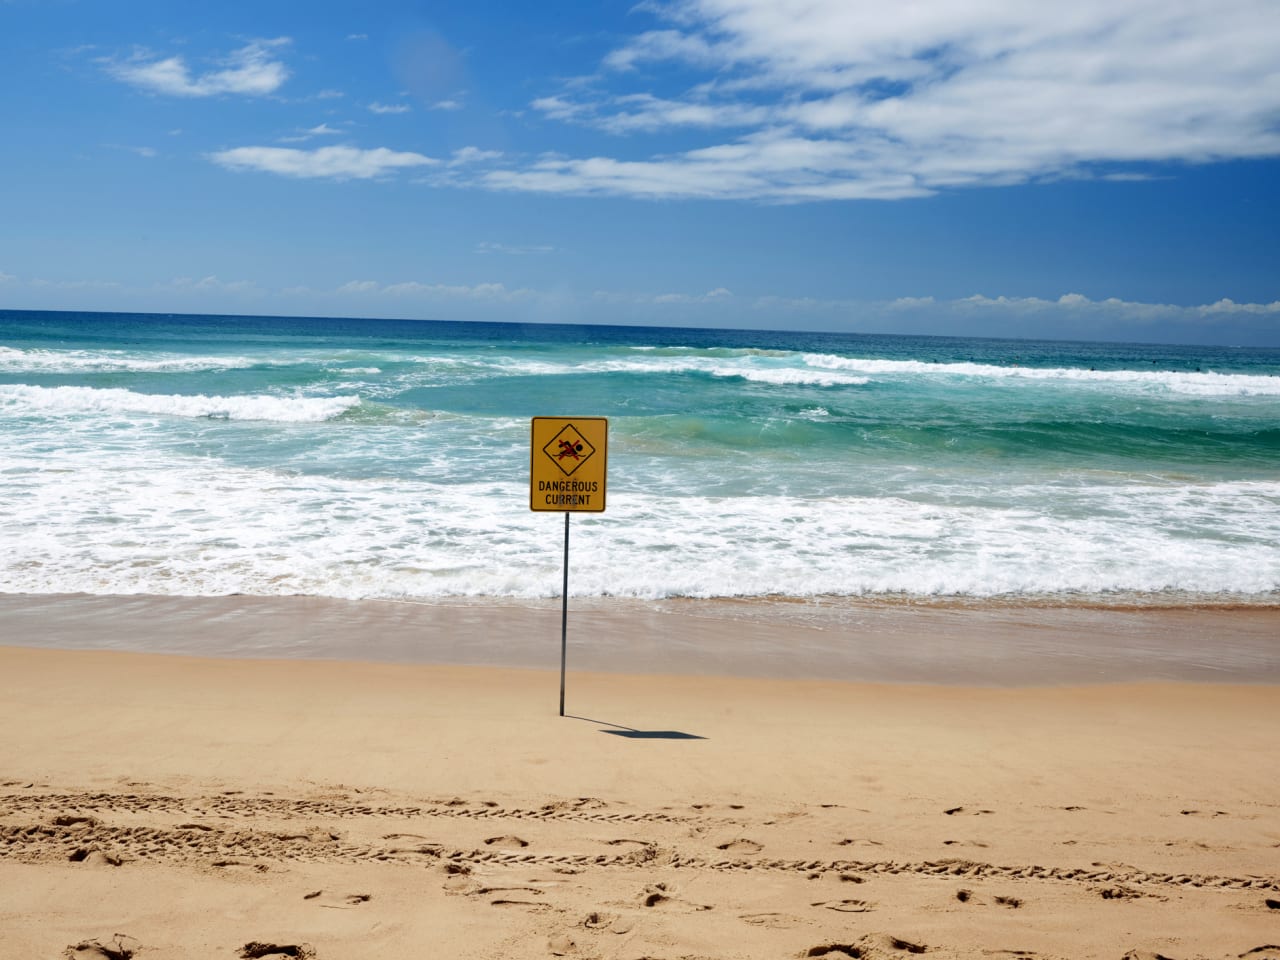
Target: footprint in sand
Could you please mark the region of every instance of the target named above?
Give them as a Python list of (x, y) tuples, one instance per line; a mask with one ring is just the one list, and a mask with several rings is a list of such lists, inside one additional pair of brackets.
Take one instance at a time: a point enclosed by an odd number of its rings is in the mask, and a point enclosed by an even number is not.
[(970, 809), (963, 806), (958, 806), (943, 811), (945, 815), (952, 816), (959, 814), (972, 815), (986, 815), (993, 814), (995, 811), (988, 809)]
[(104, 851), (97, 847), (79, 848), (68, 856), (69, 862), (82, 863), (92, 866), (102, 866), (119, 867), (124, 863), (123, 859), (117, 855)]
[(581, 925), (588, 930), (597, 931), (607, 931), (620, 935), (628, 933), (633, 929), (633, 922), (629, 919), (612, 914), (594, 911), (584, 918)]
[(855, 899), (843, 899), (841, 900), (817, 902), (810, 904), (815, 907), (821, 907), (838, 912), (847, 913), (864, 913), (871, 912), (875, 909), (875, 905), (866, 901)]
[(645, 887), (641, 900), (642, 904), (646, 907), (653, 907), (671, 900), (671, 896), (674, 891), (665, 883), (659, 882)]
[(270, 867), (266, 864), (256, 864), (248, 862), (236, 860), (220, 860), (212, 862), (211, 866), (215, 868), (233, 873), (242, 872), (253, 872), (264, 873), (269, 871)]
[(582, 797), (571, 800), (563, 800), (548, 802), (539, 809), (544, 814), (553, 814), (565, 812), (573, 812), (604, 809), (609, 805), (599, 798), (589, 797)]
[(524, 907), (538, 910), (547, 908), (547, 904), (527, 898), (531, 896), (540, 897), (545, 895), (545, 891), (536, 887), (526, 886), (504, 886), (502, 887), (479, 887), (471, 893), (476, 896), (492, 897), (489, 902), (491, 906), (502, 907)]
[(1248, 957), (1248, 960), (1280, 960), (1280, 945), (1272, 944), (1266, 944), (1251, 949), (1238, 955), (1243, 960)]
[(791, 929), (803, 923), (799, 918), (779, 913), (766, 912), (762, 913), (740, 915), (739, 919), (754, 926), (760, 926), (775, 929)]
[(577, 952), (577, 943), (569, 936), (562, 934), (549, 938), (547, 945), (548, 951), (554, 956), (566, 956)]
[(240, 956), (243, 960), (259, 960), (265, 958), (285, 957), (300, 960), (310, 960), (315, 957), (315, 949), (309, 944), (281, 944), (253, 941), (245, 944), (241, 949)]
[(90, 827), (100, 825), (100, 821), (93, 817), (88, 816), (68, 815), (60, 815), (55, 817), (52, 822), (57, 826), (69, 827), (74, 826)]
[(883, 846), (882, 842), (872, 840), (868, 838), (846, 838), (840, 840), (837, 845), (842, 846)]
[(372, 899), (372, 895), (360, 893), (352, 894), (331, 894), (322, 890), (318, 890), (304, 895), (303, 900), (315, 901), (318, 906), (335, 909), (349, 909), (368, 902)]
[(717, 849), (732, 853), (749, 854), (760, 853), (763, 849), (763, 845), (753, 840), (743, 838), (740, 838), (717, 845)]
[(1133, 900), (1145, 897), (1150, 895), (1129, 887), (1118, 885), (1109, 887), (1099, 888), (1098, 892), (1101, 898), (1111, 900)]
[(902, 953), (917, 954), (926, 952), (928, 948), (924, 945), (885, 934), (868, 934), (851, 943), (831, 943), (814, 946), (804, 953), (804, 957), (828, 957), (837, 960), (841, 957), (859, 958), (859, 960), (873, 960), (877, 958), (897, 956)]
[(518, 849), (529, 846), (528, 842), (514, 835), (504, 835), (485, 839), (484, 844), (504, 848)]
[(74, 960), (131, 960), (140, 949), (140, 942), (129, 936), (117, 933), (105, 943), (95, 939), (68, 946), (64, 952), (64, 957)]
[(646, 907), (656, 907), (660, 905), (669, 905), (673, 907), (696, 911), (705, 911), (713, 909), (711, 905), (699, 904), (675, 898), (676, 888), (664, 882), (658, 882), (645, 887), (641, 900), (642, 905)]

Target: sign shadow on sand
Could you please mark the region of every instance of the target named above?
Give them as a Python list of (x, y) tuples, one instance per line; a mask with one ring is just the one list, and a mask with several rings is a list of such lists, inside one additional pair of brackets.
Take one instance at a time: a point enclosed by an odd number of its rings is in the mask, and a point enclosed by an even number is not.
[(700, 735), (674, 730), (642, 730), (606, 721), (572, 715), (566, 715), (568, 719), (575, 719), (603, 726), (600, 732), (616, 736), (632, 739), (700, 740), (708, 739)]

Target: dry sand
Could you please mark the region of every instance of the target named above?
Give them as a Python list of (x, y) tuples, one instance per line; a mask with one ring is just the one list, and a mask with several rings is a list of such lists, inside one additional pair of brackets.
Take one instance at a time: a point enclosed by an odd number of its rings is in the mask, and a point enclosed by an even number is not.
[[(496, 666), (193, 657), (45, 646), (159, 648), (158, 634), (180, 650), (198, 622), (230, 642), (277, 617), (320, 623), (378, 649), (401, 617), (439, 645), (484, 651), (488, 636), (510, 636), (512, 649), (557, 619), (549, 609), (346, 607), (195, 601), (5, 598), (0, 615), (7, 647), (0, 649), (0, 958), (117, 957), (516, 958), (1043, 957), (1280, 958), (1280, 685), (1191, 682), (1215, 657), (1176, 655), (1154, 671), (1174, 678), (1132, 682), (1148, 644), (1191, 649), (1194, 632), (1212, 628), (1230, 679), (1275, 677), (1275, 611), (1154, 612), (1137, 620), (1084, 613), (955, 611), (859, 628), (876, 656), (840, 659), (833, 622), (802, 622), (813, 610), (781, 614), (708, 607), (611, 619), (605, 606), (591, 612), (620, 664), (639, 670), (622, 652), (661, 647), (672, 672), (570, 672), (567, 718), (556, 716), (556, 671)], [(983, 654), (999, 686), (851, 682), (848, 675), (914, 679), (921, 657), (890, 652), (945, 641)], [(1023, 631), (1075, 632), (1089, 668), (1126, 682), (1061, 684), (1062, 655), (1041, 639), (1018, 643), (1018, 620)], [(787, 646), (786, 662), (838, 680), (711, 676), (698, 663), (769, 664), (766, 635)]]

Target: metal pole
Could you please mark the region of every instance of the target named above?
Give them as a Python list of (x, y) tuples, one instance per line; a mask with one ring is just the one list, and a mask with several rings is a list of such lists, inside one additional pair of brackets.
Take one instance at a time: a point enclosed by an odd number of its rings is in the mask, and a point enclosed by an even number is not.
[(570, 511), (565, 511), (563, 587), (562, 594), (562, 637), (559, 714), (562, 718), (565, 714), (565, 678), (567, 651), (567, 610), (569, 567), (569, 543)]

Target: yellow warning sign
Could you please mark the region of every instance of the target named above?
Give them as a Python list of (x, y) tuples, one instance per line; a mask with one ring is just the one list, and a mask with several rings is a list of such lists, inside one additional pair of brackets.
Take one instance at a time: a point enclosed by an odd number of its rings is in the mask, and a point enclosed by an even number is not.
[(607, 453), (607, 417), (533, 417), (532, 422), (530, 508), (535, 511), (573, 512), (603, 512), (605, 508)]

